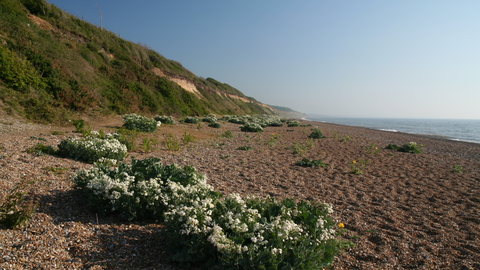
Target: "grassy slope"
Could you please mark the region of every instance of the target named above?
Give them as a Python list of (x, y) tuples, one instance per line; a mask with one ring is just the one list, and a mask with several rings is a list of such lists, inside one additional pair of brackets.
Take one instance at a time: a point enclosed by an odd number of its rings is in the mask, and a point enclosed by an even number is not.
[[(46, 122), (54, 122), (66, 120), (74, 114), (122, 114), (132, 112), (139, 112), (145, 114), (188, 115), (201, 115), (209, 113), (226, 114), (249, 114), (272, 113), (272, 110), (265, 107), (252, 98), (247, 97), (235, 88), (210, 78), (206, 79), (200, 78), (186, 69), (179, 63), (165, 58), (156, 52), (144, 46), (126, 41), (108, 31), (99, 28), (68, 14), (43, 0), (1, 0), (0, 5), (0, 83), (0, 106), (9, 113), (17, 112), (31, 120)], [(186, 91), (167, 77), (186, 80), (194, 84), (202, 97)], [(156, 76), (152, 69), (157, 68), (168, 77)], [(250, 101), (230, 97), (224, 94), (236, 95)]]

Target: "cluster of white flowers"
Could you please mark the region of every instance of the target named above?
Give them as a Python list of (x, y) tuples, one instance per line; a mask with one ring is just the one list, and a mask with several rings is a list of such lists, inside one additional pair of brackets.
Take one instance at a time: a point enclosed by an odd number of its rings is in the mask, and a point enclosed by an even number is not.
[(157, 121), (162, 123), (171, 125), (174, 124), (174, 120), (172, 116), (168, 116), (162, 115), (164, 116), (157, 115), (153, 118)]
[(133, 114), (127, 114), (122, 116), (124, 122), (123, 126), (127, 128), (127, 129), (139, 131), (144, 132), (154, 132), (161, 124), (161, 122), (154, 119), (149, 118), (132, 113)]
[(240, 128), (241, 130), (247, 132), (262, 132), (263, 130), (262, 126), (261, 125), (257, 123), (250, 122), (240, 126)]
[(205, 234), (210, 231), (213, 224), (212, 214), (215, 206), (214, 203), (213, 198), (208, 197), (208, 193), (213, 191), (212, 187), (206, 183), (206, 179), (202, 178), (196, 185), (190, 185), (184, 186), (168, 180), (162, 193), (161, 198), (168, 207), (165, 213), (165, 221), (178, 224), (179, 228), (179, 233), (184, 235), (197, 234)]
[[(222, 265), (236, 265), (241, 258), (256, 262), (260, 260), (271, 260), (277, 263), (292, 260), (287, 256), (298, 256), (305, 252), (316, 252), (332, 242), (328, 242), (335, 237), (335, 227), (333, 222), (326, 214), (332, 211), (331, 205), (326, 204), (320, 205), (304, 202), (298, 204), (291, 200), (277, 201), (273, 198), (242, 197), (237, 194), (231, 194), (221, 199), (221, 194), (214, 191), (213, 187), (208, 184), (205, 176), (198, 174), (194, 168), (186, 166), (182, 169), (175, 165), (165, 166), (161, 165), (158, 159), (132, 160), (132, 164), (120, 164), (116, 169), (99, 164), (88, 170), (79, 171), (73, 179), (77, 185), (90, 193), (91, 197), (97, 197), (101, 208), (109, 211), (126, 212), (128, 218), (136, 218), (137, 211), (143, 213), (147, 210), (160, 211), (169, 232), (167, 235), (178, 245), (194, 246), (206, 250), (215, 250)], [(307, 245), (314, 245), (310, 251), (297, 250)], [(157, 177), (153, 177), (148, 171), (158, 172)], [(313, 253), (304, 257), (312, 259)], [(138, 172), (133, 172), (132, 168), (138, 168)], [(205, 249), (205, 245), (210, 245), (210, 249)], [(139, 171), (145, 172), (144, 176)]]
[(286, 119), (278, 116), (268, 115), (262, 115), (248, 116), (250, 115), (238, 116), (226, 115), (221, 118), (232, 123), (240, 124), (244, 125), (248, 123), (255, 123), (259, 125), (263, 128), (269, 126), (282, 126)]
[(118, 161), (123, 160), (127, 153), (127, 148), (124, 144), (120, 143), (117, 139), (109, 138), (104, 139), (95, 137), (88, 137), (84, 138), (68, 138), (62, 141), (58, 146), (60, 151), (64, 156), (68, 156), (73, 158), (90, 162), (98, 161), (101, 158), (113, 159)]
[(199, 122), (199, 118), (198, 118), (194, 116), (187, 116), (181, 120), (181, 122), (193, 124), (197, 124)]
[(212, 232), (209, 237), (208, 235), (207, 241), (214, 245), (220, 253), (224, 253), (228, 254), (235, 253), (242, 254), (240, 253), (244, 252), (248, 251), (248, 247), (237, 244), (226, 236), (223, 230), (220, 226), (216, 225), (214, 225), (212, 231)]

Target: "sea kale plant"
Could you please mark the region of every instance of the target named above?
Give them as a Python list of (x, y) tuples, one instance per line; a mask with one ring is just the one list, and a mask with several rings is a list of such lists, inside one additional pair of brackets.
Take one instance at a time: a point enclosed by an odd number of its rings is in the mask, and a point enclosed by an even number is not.
[(187, 116), (185, 117), (180, 121), (184, 123), (195, 124), (199, 123), (200, 119), (194, 116)]
[(189, 200), (182, 194), (174, 199), (176, 203), (165, 213), (168, 236), (171, 244), (175, 249), (177, 253), (173, 256), (173, 260), (197, 264), (202, 263), (211, 269), (321, 269), (331, 264), (335, 255), (343, 248), (348, 247), (350, 243), (337, 239), (336, 223), (328, 216), (333, 211), (330, 205), (321, 203), (301, 202), (297, 203), (290, 199), (278, 201), (273, 198), (246, 197), (245, 199), (233, 193), (223, 199), (205, 198), (191, 196)]
[(422, 150), (423, 146), (424, 145), (418, 144), (415, 142), (410, 142), (401, 146), (393, 144), (390, 144), (386, 146), (386, 149), (391, 149), (396, 150), (402, 152), (412, 153), (417, 154), (422, 153)]
[(89, 207), (93, 210), (105, 214), (117, 213), (123, 218), (127, 220), (152, 219), (157, 220), (162, 220), (164, 212), (172, 202), (172, 192), (179, 192), (179, 189), (185, 189), (189, 192), (196, 192), (195, 196), (204, 196), (200, 194), (205, 190), (217, 194), (206, 183), (206, 178), (197, 172), (195, 168), (190, 166), (180, 167), (174, 164), (170, 165), (162, 165), (157, 158), (148, 158), (141, 160), (132, 159), (132, 163), (120, 163), (117, 168), (111, 168), (102, 164), (98, 163), (92, 168), (87, 170), (81, 170), (74, 175), (72, 179), (76, 186), (82, 188), (87, 196)]
[[(68, 157), (92, 163), (102, 158), (113, 159), (119, 161), (123, 160), (127, 153), (127, 146), (123, 144), (117, 139), (115, 134), (108, 134), (104, 137), (97, 136), (99, 137), (90, 136), (82, 138), (72, 138), (72, 137), (62, 140), (58, 146), (58, 153), (62, 156)], [(93, 133), (98, 135), (96, 132)]]
[(206, 178), (190, 166), (163, 165), (155, 158), (140, 160), (132, 160), (131, 164), (122, 163), (115, 169), (99, 164), (88, 170), (80, 170), (72, 179), (87, 195), (90, 207), (101, 213), (116, 213), (129, 220), (140, 219), (153, 219), (165, 222), (167, 238), (174, 254), (171, 259), (185, 265), (202, 265), (207, 269), (320, 269), (331, 264), (336, 254), (343, 248), (351, 247), (352, 243), (338, 239), (337, 225), (330, 216), (333, 207), (325, 203), (297, 202), (290, 199), (278, 201), (273, 198), (244, 197), (234, 194), (224, 197), (209, 185)]
[(250, 122), (245, 124), (241, 126), (240, 127), (241, 131), (248, 132), (263, 132), (263, 129), (261, 125), (257, 123)]
[(295, 165), (299, 166), (308, 167), (326, 167), (329, 165), (320, 160), (311, 160), (311, 162), (308, 158), (304, 158), (301, 160), (296, 162)]
[(201, 119), (203, 121), (201, 122), (206, 122), (212, 124), (217, 122), (217, 118), (216, 115), (212, 114), (209, 114), (205, 116)]
[(323, 134), (321, 130), (318, 128), (314, 128), (310, 135), (307, 137), (314, 139), (326, 138)]
[(157, 130), (157, 129), (161, 124), (161, 122), (154, 119), (149, 118), (132, 113), (133, 114), (127, 114), (122, 116), (124, 122), (123, 126), (128, 129), (143, 132), (153, 132)]
[(162, 116), (158, 115), (154, 117), (154, 121), (155, 120), (164, 124), (172, 125), (174, 124), (174, 120), (172, 116), (164, 116), (164, 115)]

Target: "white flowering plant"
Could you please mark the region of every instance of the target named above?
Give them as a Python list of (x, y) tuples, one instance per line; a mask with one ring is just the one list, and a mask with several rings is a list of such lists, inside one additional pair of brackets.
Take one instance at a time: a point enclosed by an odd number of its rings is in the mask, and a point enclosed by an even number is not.
[(335, 255), (342, 249), (352, 246), (351, 242), (338, 239), (337, 225), (329, 215), (333, 212), (330, 204), (301, 201), (297, 202), (290, 199), (279, 201), (273, 198), (245, 197), (234, 194), (224, 197), (207, 183), (207, 178), (199, 173), (191, 166), (162, 165), (156, 157), (142, 160), (132, 159), (131, 164), (121, 163), (115, 169), (99, 163), (89, 170), (81, 170), (72, 178), (76, 185), (83, 189), (88, 198), (90, 207), (101, 213), (116, 213), (127, 220), (146, 219), (163, 220), (166, 227), (165, 235), (169, 241), (174, 255), (171, 259), (185, 265), (197, 265), (201, 264), (210, 269), (320, 269), (331, 264)]
[(194, 116), (186, 116), (181, 120), (179, 121), (185, 123), (190, 124), (199, 124), (197, 123), (201, 120), (198, 117)]
[(206, 122), (212, 124), (217, 122), (217, 118), (216, 115), (213, 114), (209, 114), (201, 118), (202, 122)]
[(126, 128), (132, 130), (144, 132), (153, 132), (157, 130), (157, 129), (161, 124), (161, 122), (156, 120), (132, 113), (133, 114), (127, 114), (122, 116), (124, 124), (122, 125)]
[(245, 200), (238, 195), (233, 194), (215, 201), (214, 197), (200, 200), (185, 201), (179, 196), (179, 203), (171, 204), (166, 214), (167, 235), (176, 252), (172, 259), (184, 263), (204, 263), (208, 269), (275, 269), (320, 269), (331, 264), (335, 255), (343, 248), (351, 246), (350, 242), (337, 239), (336, 223), (327, 215), (333, 211), (330, 205), (302, 201), (296, 204), (291, 198), (279, 202), (272, 198), (247, 197)]
[(116, 139), (111, 135), (105, 138), (90, 136), (83, 138), (78, 138), (72, 137), (62, 140), (58, 146), (58, 153), (62, 156), (68, 157), (92, 163), (99, 160), (101, 158), (105, 158), (120, 161), (127, 155), (127, 147)]
[(174, 124), (174, 120), (172, 116), (168, 116), (162, 115), (163, 116), (157, 115), (154, 118), (154, 120), (158, 121), (165, 124), (172, 125)]
[(281, 127), (286, 120), (286, 119), (278, 116), (268, 115), (258, 115), (252, 116), (248, 115), (240, 116), (235, 116), (227, 115), (222, 117), (222, 121), (223, 120), (233, 123), (245, 125), (248, 123), (254, 123), (259, 125), (263, 128), (270, 126), (273, 127)]
[(251, 122), (249, 122), (241, 126), (240, 127), (241, 131), (248, 132), (263, 132), (263, 129), (261, 125), (257, 123)]
[[(171, 192), (183, 189), (190, 190), (194, 187), (200, 187), (207, 182), (202, 175), (198, 173), (194, 167), (189, 166), (179, 167), (176, 164), (166, 165), (161, 164), (157, 158), (149, 158), (141, 160), (133, 159), (131, 163), (120, 163), (117, 168), (112, 168), (101, 163), (96, 163), (93, 168), (86, 170), (81, 170), (74, 175), (72, 179), (76, 186), (82, 188), (87, 197), (89, 206), (92, 210), (104, 214), (119, 214), (121, 218), (128, 220), (150, 219), (159, 220), (163, 220), (163, 214), (171, 200)], [(210, 187), (209, 192), (213, 191)]]

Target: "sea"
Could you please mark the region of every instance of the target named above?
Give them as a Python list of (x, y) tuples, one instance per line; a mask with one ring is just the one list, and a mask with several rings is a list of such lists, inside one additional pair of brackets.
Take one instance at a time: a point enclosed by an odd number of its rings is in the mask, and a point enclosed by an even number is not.
[(314, 121), (369, 128), (393, 132), (400, 132), (425, 135), (453, 140), (480, 143), (480, 119), (410, 119), (388, 118), (358, 118), (324, 117), (315, 117), (306, 117), (307, 120)]

